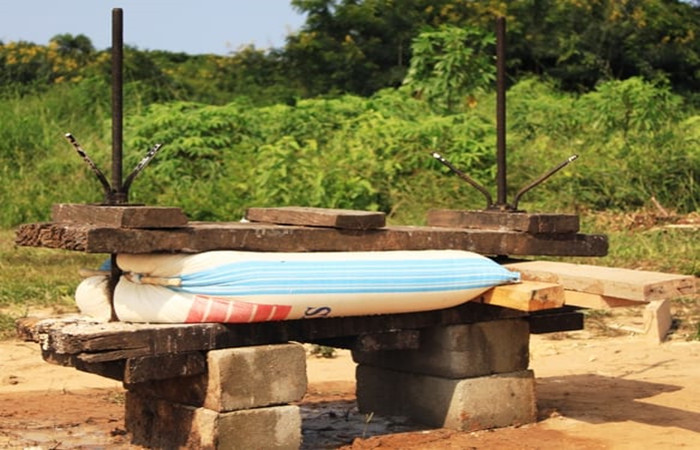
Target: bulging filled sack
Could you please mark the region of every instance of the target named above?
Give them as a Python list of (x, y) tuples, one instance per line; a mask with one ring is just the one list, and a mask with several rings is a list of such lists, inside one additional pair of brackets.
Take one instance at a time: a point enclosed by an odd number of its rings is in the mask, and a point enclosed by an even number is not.
[[(494, 286), (519, 281), (519, 275), (504, 268), (486, 257), (470, 252), (455, 250), (428, 250), (421, 251), (342, 252), (324, 253), (277, 253), (218, 251), (190, 255), (174, 254), (117, 255), (117, 264), (124, 273), (117, 285), (114, 295), (114, 307), (119, 320), (132, 322), (187, 323), (206, 322), (239, 323), (330, 317), (414, 312), (447, 308), (472, 300)], [(79, 289), (77, 294), (96, 295), (87, 289)], [(78, 305), (91, 303), (78, 298)], [(93, 279), (91, 285), (102, 286)]]

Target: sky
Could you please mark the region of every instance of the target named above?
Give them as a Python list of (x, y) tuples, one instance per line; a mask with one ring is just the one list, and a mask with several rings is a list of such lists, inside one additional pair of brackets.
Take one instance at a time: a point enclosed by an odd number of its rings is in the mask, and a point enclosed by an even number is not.
[(285, 37), (291, 32), (299, 30), (306, 18), (293, 10), (288, 0), (39, 0), (0, 0), (0, 41), (5, 42), (24, 40), (45, 46), (54, 35), (66, 33), (74, 35), (83, 34), (89, 37), (97, 51), (111, 47), (112, 8), (123, 8), (123, 36), (124, 44), (143, 50), (163, 50), (193, 54), (210, 53), (224, 55), (235, 51), (242, 46), (252, 44), (259, 49), (264, 49), (283, 46)]

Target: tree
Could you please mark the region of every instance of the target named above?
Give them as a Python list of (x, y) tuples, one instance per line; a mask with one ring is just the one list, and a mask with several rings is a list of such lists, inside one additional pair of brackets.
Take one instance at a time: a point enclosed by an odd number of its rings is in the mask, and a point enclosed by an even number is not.
[(495, 40), (492, 34), (487, 34), (476, 28), (444, 25), (439, 28), (423, 31), (414, 41), (412, 47), (413, 54), (409, 70), (404, 82), (406, 86), (438, 108), (450, 112), (457, 112), (461, 103), (469, 99), (473, 100), (474, 91), (488, 87), (495, 78), (495, 70), (493, 45)]
[(288, 38), (284, 53), (293, 76), (303, 84), (308, 95), (334, 91), (351, 92), (367, 95), (385, 86), (400, 86), (409, 65), (411, 41), (425, 25), (436, 26), (446, 21), (439, 18), (452, 12), (454, 2), (447, 0), (292, 0), (292, 4), (296, 10), (307, 15), (306, 22), (299, 33)]
[(700, 44), (696, 36), (700, 27), (700, 8), (697, 4), (674, 0), (515, 0), (508, 2), (499, 0), (292, 0), (293, 6), (308, 17), (299, 33), (289, 37), (283, 53), (290, 75), (304, 87), (308, 95), (339, 91), (366, 95), (382, 87), (397, 86), (405, 76), (411, 56), (410, 42), (427, 26), (435, 28), (447, 24), (462, 27), (475, 27), (491, 33), (496, 16), (505, 15), (508, 20), (508, 71), (514, 78), (535, 73), (559, 80), (561, 87), (570, 90), (589, 91), (600, 81), (642, 76), (649, 80), (667, 78), (675, 88), (690, 91), (700, 89)]

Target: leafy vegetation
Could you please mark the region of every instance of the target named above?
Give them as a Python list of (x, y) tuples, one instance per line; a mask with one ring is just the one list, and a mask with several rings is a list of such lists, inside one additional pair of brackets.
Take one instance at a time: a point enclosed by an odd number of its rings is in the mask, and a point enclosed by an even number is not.
[(0, 338), (9, 337), (14, 329), (14, 321), (18, 318), (28, 315), (31, 311), (44, 310), (60, 313), (77, 311), (73, 296), (75, 289), (80, 281), (78, 270), (85, 267), (90, 268), (98, 267), (105, 255), (88, 255), (79, 253), (46, 249), (18, 247), (13, 245), (14, 238), (12, 230), (0, 230)]
[[(249, 206), (298, 205), (385, 211), (392, 223), (422, 224), (428, 208), (484, 208), (483, 196), (429, 156), (436, 150), (484, 186), (494, 187), (496, 133), (492, 27), (494, 15), (506, 14), (509, 32), (508, 147), (508, 197), (555, 165), (576, 153), (581, 159), (523, 197), (519, 206), (529, 211), (577, 211), (585, 218), (586, 231), (610, 234), (612, 254), (594, 263), (699, 274), (697, 232), (654, 228), (615, 228), (621, 218), (654, 204), (679, 215), (692, 214), (700, 205), (700, 96), (700, 45), (694, 34), (700, 27), (700, 6), (695, 2), (648, 0), (553, 0), (512, 2), (452, 0), (292, 0), (293, 5), (308, 17), (300, 32), (289, 37), (284, 48), (264, 52), (248, 46), (228, 56), (183, 54), (128, 48), (125, 53), (125, 170), (130, 170), (153, 144), (164, 143), (164, 149), (135, 181), (130, 201), (181, 207), (192, 220), (237, 220)], [(0, 229), (48, 219), (52, 204), (62, 202), (101, 202), (99, 184), (62, 137), (71, 131), (105, 173), (111, 166), (109, 53), (95, 49), (86, 37), (61, 34), (45, 46), (22, 41), (0, 44)], [(31, 306), (71, 308), (77, 265), (97, 266), (95, 258), (50, 250), (13, 248), (8, 230), (0, 235), (0, 330)]]
[[(368, 98), (353, 96), (299, 100), (294, 107), (284, 104), (256, 107), (244, 99), (221, 106), (187, 102), (159, 103), (133, 109), (126, 124), (125, 167), (131, 168), (154, 143), (165, 143), (165, 147), (132, 188), (132, 201), (182, 207), (193, 220), (238, 220), (249, 206), (292, 205), (379, 210), (388, 212), (392, 221), (420, 223), (430, 207), (483, 208), (481, 195), (432, 159), (429, 152), (438, 151), (485, 186), (494, 186), (495, 146), (494, 92), (474, 91), (472, 105), (450, 115), (411, 95), (409, 88), (383, 90)], [(549, 84), (530, 78), (510, 88), (508, 129), (510, 199), (515, 191), (573, 153), (581, 156), (579, 161), (522, 198), (522, 207), (529, 210), (634, 210), (648, 205), (652, 196), (665, 207), (685, 214), (699, 207), (698, 176), (700, 172), (700, 117), (666, 86), (635, 78), (601, 84), (595, 91), (582, 95), (562, 93)], [(28, 221), (47, 220), (52, 203), (101, 201), (99, 185), (60, 134), (70, 129), (104, 170), (110, 167), (109, 127), (104, 106), (86, 103), (80, 87), (7, 101), (0, 105), (3, 138), (0, 142), (0, 166), (4, 182), (0, 187), (0, 226), (9, 227)], [(94, 127), (78, 112), (82, 106), (91, 117), (105, 117)]]

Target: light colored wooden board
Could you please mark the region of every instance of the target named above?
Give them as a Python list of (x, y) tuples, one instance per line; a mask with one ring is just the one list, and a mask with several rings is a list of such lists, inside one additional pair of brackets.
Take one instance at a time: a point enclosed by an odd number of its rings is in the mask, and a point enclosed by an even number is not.
[(672, 324), (672, 318), (670, 308), (670, 301), (666, 300), (662, 300), (658, 301), (651, 301), (646, 307), (643, 314), (645, 331), (648, 339), (654, 342), (659, 343), (664, 341)]
[(482, 296), (482, 302), (490, 305), (499, 306), (522, 311), (535, 311), (549, 309), (558, 308), (564, 305), (564, 290), (561, 285), (550, 283), (531, 281), (524, 281), (520, 283), (498, 286), (490, 290)]
[(570, 290), (629, 300), (646, 302), (692, 295), (696, 292), (696, 282), (693, 276), (627, 269), (546, 261), (529, 261), (504, 265), (510, 270), (520, 272), (523, 280), (542, 281), (562, 284), (566, 290)]
[(647, 304), (646, 302), (642, 302), (631, 300), (588, 293), (569, 290), (565, 290), (565, 305), (582, 307), (592, 309), (608, 309), (618, 307), (626, 307), (643, 306)]

